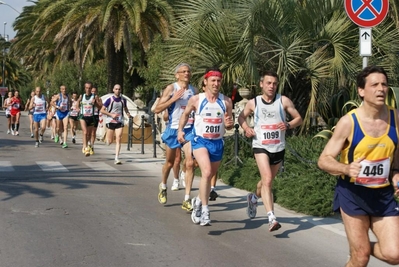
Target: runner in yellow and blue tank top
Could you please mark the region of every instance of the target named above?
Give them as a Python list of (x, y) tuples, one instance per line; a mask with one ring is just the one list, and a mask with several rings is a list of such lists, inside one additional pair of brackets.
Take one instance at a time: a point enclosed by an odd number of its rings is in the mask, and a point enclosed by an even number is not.
[[(334, 204), (334, 210), (340, 212), (343, 220), (350, 250), (350, 257), (346, 266), (367, 266), (369, 259), (371, 255), (392, 265), (399, 265), (399, 206), (394, 198), (394, 194), (399, 195), (398, 185), (399, 179), (398, 122), (399, 111), (386, 105), (385, 100), (388, 93), (388, 79), (384, 68), (372, 66), (363, 69), (357, 76), (358, 95), (364, 100), (361, 106), (342, 117), (336, 126), (332, 137), (327, 144), (319, 158), (318, 164), (320, 168), (333, 175), (339, 175), (335, 191)], [(370, 242), (369, 235), (370, 229), (377, 238), (377, 242)], [(340, 161), (336, 160), (340, 154)]]

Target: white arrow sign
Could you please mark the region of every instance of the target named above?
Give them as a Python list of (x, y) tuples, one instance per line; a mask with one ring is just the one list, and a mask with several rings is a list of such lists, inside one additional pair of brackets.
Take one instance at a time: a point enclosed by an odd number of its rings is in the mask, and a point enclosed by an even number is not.
[(360, 56), (364, 57), (365, 56), (371, 56), (372, 54), (372, 32), (371, 28), (359, 28), (360, 30), (359, 39), (360, 37)]

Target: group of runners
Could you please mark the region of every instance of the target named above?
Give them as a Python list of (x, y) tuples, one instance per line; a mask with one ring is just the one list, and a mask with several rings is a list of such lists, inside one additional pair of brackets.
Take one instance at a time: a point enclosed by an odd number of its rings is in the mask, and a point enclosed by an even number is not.
[(99, 97), (97, 88), (90, 82), (86, 82), (84, 86), (84, 94), (80, 95), (75, 91), (68, 95), (66, 85), (61, 85), (58, 93), (54, 94), (49, 100), (42, 92), (41, 87), (35, 87), (25, 105), (17, 90), (8, 93), (8, 97), (4, 101), (3, 106), (6, 110), (6, 116), (8, 120), (7, 130), (7, 134), (19, 135), (19, 119), (23, 110), (28, 111), (29, 118), (31, 138), (35, 138), (35, 147), (39, 147), (43, 140), (43, 136), (47, 128), (51, 128), (51, 138), (55, 143), (59, 143), (64, 148), (68, 148), (68, 125), (70, 129), (71, 143), (76, 144), (76, 131), (79, 122), (82, 132), (82, 153), (86, 156), (94, 155), (94, 146), (96, 139), (96, 133), (99, 122), (99, 116), (100, 112), (106, 115), (105, 124), (107, 128), (106, 136), (108, 145), (113, 143), (115, 137), (116, 146), (115, 153), (115, 164), (122, 164), (119, 158), (122, 133), (124, 125), (124, 113), (131, 116), (127, 108), (126, 99), (122, 96), (120, 85), (116, 84), (113, 89), (114, 95), (110, 97), (103, 103), (101, 97)]
[[(202, 226), (211, 225), (208, 201), (216, 199), (218, 195), (214, 190), (217, 172), (223, 155), (224, 145), (223, 138), (227, 130), (233, 129), (232, 100), (220, 92), (222, 81), (222, 72), (217, 68), (210, 68), (205, 71), (202, 84), (202, 92), (190, 84), (191, 74), (191, 67), (185, 63), (177, 65), (174, 73), (176, 82), (167, 86), (164, 90), (154, 110), (155, 113), (166, 112), (164, 116), (167, 126), (161, 138), (166, 145), (166, 159), (162, 171), (162, 179), (159, 185), (158, 201), (162, 204), (167, 203), (167, 182), (171, 168), (175, 171), (171, 191), (179, 190), (179, 180), (184, 182), (185, 194), (181, 209), (191, 211), (191, 218), (194, 223)], [(263, 74), (260, 84), (262, 91), (262, 95), (250, 100), (243, 111), (239, 116), (238, 121), (248, 137), (253, 137), (253, 144), (255, 156), (261, 175), (261, 180), (256, 191), (247, 195), (248, 209), (248, 216), (253, 219), (256, 214), (257, 200), (262, 196), (269, 219), (269, 232), (281, 228), (274, 213), (273, 200), (271, 188), (272, 182), (284, 157), (285, 145), (285, 131), (298, 126), (302, 123), (302, 119), (291, 100), (286, 97), (276, 93), (278, 82), (278, 78), (276, 73), (268, 71)], [(191, 198), (191, 192), (194, 175), (194, 169), (197, 165), (201, 171), (201, 177), (198, 196)], [(255, 117), (255, 129), (250, 128), (246, 123), (246, 118), (253, 113)], [(181, 150), (184, 155), (183, 170), (178, 177), (178, 168), (181, 158)], [(286, 111), (291, 115), (291, 121), (286, 120)]]

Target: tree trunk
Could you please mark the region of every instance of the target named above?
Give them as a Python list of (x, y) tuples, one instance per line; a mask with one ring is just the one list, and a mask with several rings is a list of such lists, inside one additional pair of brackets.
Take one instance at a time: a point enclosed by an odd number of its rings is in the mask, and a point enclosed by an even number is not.
[(113, 88), (115, 84), (119, 84), (120, 85), (122, 89), (122, 93), (123, 93), (124, 67), (124, 52), (123, 47), (118, 51), (115, 50), (114, 44), (112, 39), (109, 39), (107, 45), (107, 90), (110, 94), (111, 93), (113, 92)]

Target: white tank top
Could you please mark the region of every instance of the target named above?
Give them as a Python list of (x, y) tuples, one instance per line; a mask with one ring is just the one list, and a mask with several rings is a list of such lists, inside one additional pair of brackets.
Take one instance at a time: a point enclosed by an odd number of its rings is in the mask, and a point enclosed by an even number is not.
[(70, 114), (68, 115), (75, 117), (79, 115), (78, 106), (77, 107), (78, 101), (76, 100), (72, 100), (71, 108), (70, 110)]
[(34, 113), (32, 114), (45, 114), (46, 112), (46, 102), (43, 94), (41, 97), (41, 98), (35, 95), (33, 100), (35, 105), (34, 109)]
[(276, 94), (275, 98), (273, 102), (265, 104), (262, 100), (262, 96), (258, 96), (253, 100), (255, 100), (254, 123), (254, 130), (256, 135), (253, 139), (253, 148), (262, 148), (272, 153), (280, 152), (285, 149), (285, 131), (281, 131), (277, 126), (278, 123), (285, 122), (285, 112), (282, 103), (282, 99), (280, 94)]
[(214, 103), (210, 103), (206, 98), (204, 93), (199, 93), (199, 104), (197, 112), (195, 113), (195, 117), (194, 130), (196, 135), (202, 137), (206, 139), (219, 139), (223, 138), (225, 131), (224, 119), (224, 115), (226, 111), (226, 106), (223, 94), (219, 93), (219, 95), (217, 99)]
[[(168, 109), (169, 118), (169, 122), (168, 126), (172, 129), (178, 129), (179, 121), (187, 105), (189, 98), (191, 98), (195, 93), (194, 87), (190, 84), (188, 88), (185, 92), (183, 96), (171, 105)], [(187, 123), (184, 128), (191, 128), (194, 122), (194, 111), (189, 117)], [(180, 90), (180, 86), (176, 83), (173, 84), (174, 88), (173, 92), (170, 97), (179, 90)]]
[(90, 95), (92, 96), (87, 100), (85, 94), (83, 94), (81, 102), (81, 114), (85, 117), (89, 117), (93, 116), (94, 112), (94, 105), (92, 102), (93, 98), (94, 100), (94, 95)]
[[(11, 98), (6, 98), (8, 99), (5, 99), (4, 103), (5, 105), (9, 105), (11, 102)], [(8, 106), (6, 109), (5, 113), (8, 114), (10, 114), (11, 108), (11, 106)]]

